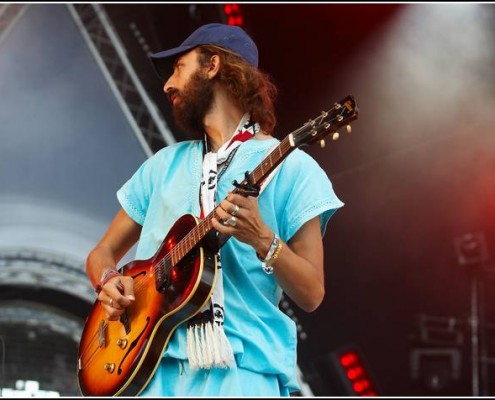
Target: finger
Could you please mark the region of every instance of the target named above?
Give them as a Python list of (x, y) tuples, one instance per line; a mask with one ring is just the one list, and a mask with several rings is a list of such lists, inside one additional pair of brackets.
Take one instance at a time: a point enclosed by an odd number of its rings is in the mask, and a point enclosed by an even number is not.
[[(239, 207), (244, 208), (248, 208), (251, 203), (249, 200), (250, 198), (251, 200), (251, 196), (247, 197), (245, 197), (239, 194), (229, 193), (225, 200), (229, 202), (231, 204), (237, 204)], [(232, 207), (234, 206), (229, 206)], [(229, 210), (231, 209), (230, 207)]]
[(216, 218), (212, 218), (212, 225), (214, 229), (223, 234), (227, 234), (232, 235), (233, 231), (234, 231), (232, 227), (224, 225), (224, 224), (219, 221), (220, 220)]
[(119, 320), (120, 316), (125, 312), (125, 309), (118, 310), (114, 309), (107, 311), (108, 320), (112, 321), (116, 321)]
[(234, 209), (234, 203), (233, 203), (226, 199), (224, 199), (220, 204), (221, 208), (225, 211), (229, 213)]
[(107, 296), (105, 300), (99, 300), (108, 312), (115, 310), (123, 310), (124, 308), (117, 302), (112, 298)]
[(109, 320), (112, 321), (118, 320), (123, 313), (124, 313), (125, 309), (123, 309), (115, 308), (115, 303), (113, 307), (112, 307), (104, 302), (100, 302), (103, 308), (106, 313)]
[(221, 208), (231, 215), (237, 217), (241, 211), (241, 207), (235, 203), (230, 201), (226, 199), (225, 199), (219, 204), (221, 204)]
[(132, 302), (135, 300), (134, 291), (134, 280), (130, 277), (123, 277), (121, 281), (121, 282), (123, 286), (123, 295)]
[(133, 295), (131, 299), (125, 296), (127, 290), (129, 290), (128, 287), (133, 284), (132, 278), (128, 277), (115, 277), (108, 282), (104, 287), (105, 294), (114, 299), (113, 307), (119, 309), (124, 308), (130, 305), (134, 299)]
[(224, 221), (230, 218), (231, 216), (231, 214), (229, 213), (221, 207), (217, 207), (216, 212), (217, 215), (219, 220)]

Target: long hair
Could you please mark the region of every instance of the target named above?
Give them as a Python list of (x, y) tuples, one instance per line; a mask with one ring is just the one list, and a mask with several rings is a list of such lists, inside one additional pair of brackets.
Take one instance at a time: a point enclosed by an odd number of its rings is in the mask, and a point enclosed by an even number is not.
[(252, 120), (259, 123), (261, 128), (265, 133), (272, 134), (276, 123), (276, 118), (274, 106), (274, 102), (277, 95), (277, 89), (275, 85), (271, 80), (270, 76), (247, 62), (241, 56), (217, 46), (211, 45), (198, 46), (199, 56), (199, 62), (201, 66), (207, 66), (211, 56), (218, 55), (221, 60), (221, 64), (219, 72), (216, 78), (228, 91), (231, 97), (237, 104), (242, 109), (249, 112)]

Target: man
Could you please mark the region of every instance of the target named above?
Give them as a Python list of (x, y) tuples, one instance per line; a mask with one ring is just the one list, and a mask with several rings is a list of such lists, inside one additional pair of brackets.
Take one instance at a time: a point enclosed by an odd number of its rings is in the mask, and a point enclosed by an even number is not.
[(197, 139), (168, 146), (149, 158), (117, 193), (121, 208), (100, 241), (87, 257), (87, 273), (110, 320), (116, 320), (134, 301), (133, 278), (120, 276), (116, 270), (119, 260), (138, 241), (136, 259), (148, 259), (155, 254), (174, 222), (182, 215), (191, 213), (201, 219), (213, 212), (212, 226), (220, 238), (229, 238), (217, 253), (219, 267), (211, 298), (197, 316), (177, 327), (165, 349), (157, 369), (141, 396), (287, 396), (298, 389), (296, 375), (296, 331), (294, 322), (279, 309), (278, 305), (283, 292), (305, 311), (311, 312), (319, 306), (324, 296), (323, 250), (322, 239), (329, 218), (342, 204), (335, 194), (326, 174), (309, 155), (297, 149), (260, 186), (244, 185), (234, 194), (232, 181), (242, 181), (246, 171), (252, 171), (279, 141), (271, 135), (276, 121), (273, 104), (276, 88), (258, 68), (258, 51), (256, 45), (242, 28), (220, 24), (208, 24), (197, 29), (179, 47), (152, 55), (152, 62), (165, 83), (164, 90), (172, 105), (175, 119), (182, 129), (195, 135)]

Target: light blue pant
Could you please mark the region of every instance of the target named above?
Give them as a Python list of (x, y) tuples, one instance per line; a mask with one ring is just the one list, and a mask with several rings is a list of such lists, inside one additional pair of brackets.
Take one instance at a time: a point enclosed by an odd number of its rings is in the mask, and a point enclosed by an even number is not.
[(182, 396), (207, 397), (228, 396), (237, 397), (241, 396), (260, 397), (274, 397), (289, 396), (288, 388), (280, 387), (277, 375), (261, 374), (234, 366), (228, 369), (216, 368), (209, 370), (190, 370), (187, 360), (179, 360), (167, 357), (162, 359), (154, 375), (145, 389), (140, 395), (146, 397), (171, 397)]

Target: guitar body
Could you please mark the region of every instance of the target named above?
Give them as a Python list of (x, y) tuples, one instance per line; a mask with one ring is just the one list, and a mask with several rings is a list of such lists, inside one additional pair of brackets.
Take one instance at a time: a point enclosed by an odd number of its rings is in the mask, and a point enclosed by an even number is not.
[(78, 358), (78, 379), (82, 394), (86, 396), (133, 396), (138, 394), (145, 388), (161, 360), (162, 354), (172, 334), (177, 326), (189, 319), (202, 309), (211, 296), (217, 268), (216, 257), (214, 252), (198, 245), (178, 263), (165, 271), (166, 285), (159, 291), (156, 285), (155, 274), (158, 264), (190, 230), (199, 223), (194, 216), (187, 214), (176, 221), (154, 256), (147, 260), (137, 260), (124, 265), (120, 270), (122, 275), (134, 278), (134, 287), (135, 301), (120, 320), (110, 322), (99, 300), (95, 302), (88, 317), (80, 339)]

